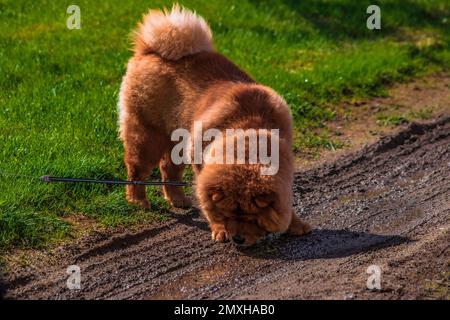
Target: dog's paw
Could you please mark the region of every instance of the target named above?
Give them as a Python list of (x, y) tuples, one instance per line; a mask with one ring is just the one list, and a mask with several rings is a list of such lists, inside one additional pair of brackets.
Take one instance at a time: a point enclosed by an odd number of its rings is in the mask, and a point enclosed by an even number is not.
[(299, 219), (298, 220), (292, 222), (287, 232), (288, 234), (298, 236), (305, 235), (311, 233), (312, 229), (311, 225)]
[(227, 233), (224, 228), (220, 227), (214, 227), (216, 228), (212, 228), (212, 234), (211, 232), (212, 240), (214, 241), (221, 242), (225, 242), (229, 240), (228, 234)]
[(127, 197), (127, 201), (132, 204), (139, 206), (145, 209), (150, 209), (150, 202), (146, 199), (136, 199)]
[(183, 197), (171, 198), (166, 198), (166, 199), (173, 207), (178, 208), (188, 208), (192, 207), (192, 201), (190, 197), (186, 196), (181, 196)]

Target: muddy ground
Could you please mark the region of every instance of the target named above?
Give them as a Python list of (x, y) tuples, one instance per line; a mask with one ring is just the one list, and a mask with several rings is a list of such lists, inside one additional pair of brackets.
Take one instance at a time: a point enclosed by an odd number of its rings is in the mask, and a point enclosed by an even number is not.
[[(212, 243), (207, 223), (195, 210), (177, 213), (168, 221), (151, 225), (137, 232), (112, 235), (97, 233), (74, 244), (63, 246), (45, 258), (45, 265), (36, 264), (10, 273), (3, 278), (3, 294), (6, 299), (175, 299), (180, 298), (197, 299), (272, 298), (295, 299), (413, 299), (418, 298), (449, 299), (450, 253), (450, 117), (446, 116), (427, 124), (412, 124), (397, 134), (383, 138), (378, 142), (330, 163), (295, 174), (295, 211), (316, 228), (311, 235), (298, 238), (275, 234), (252, 249), (239, 249), (230, 244)], [(68, 290), (66, 286), (66, 267), (74, 264), (81, 267), (81, 290)], [(370, 291), (366, 288), (367, 268), (374, 264), (381, 268), (381, 290)]]

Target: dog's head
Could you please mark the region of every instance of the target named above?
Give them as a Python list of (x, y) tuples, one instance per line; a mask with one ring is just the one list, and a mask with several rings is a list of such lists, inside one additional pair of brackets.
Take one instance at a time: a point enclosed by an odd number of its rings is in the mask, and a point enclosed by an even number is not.
[(240, 164), (210, 164), (204, 166), (197, 178), (197, 195), (202, 210), (211, 223), (220, 223), (224, 225), (230, 240), (239, 245), (250, 246), (254, 244), (269, 233), (286, 231), (291, 220), (292, 190), (292, 172), (288, 170), (280, 170), (276, 175), (270, 176), (261, 175), (260, 165)]

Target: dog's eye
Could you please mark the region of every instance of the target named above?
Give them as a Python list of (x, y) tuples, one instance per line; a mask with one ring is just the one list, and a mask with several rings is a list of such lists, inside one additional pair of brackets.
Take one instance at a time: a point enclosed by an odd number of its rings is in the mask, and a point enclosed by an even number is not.
[(224, 196), (223, 193), (219, 192), (215, 192), (217, 193), (213, 193), (211, 196), (212, 201), (217, 202), (223, 199)]

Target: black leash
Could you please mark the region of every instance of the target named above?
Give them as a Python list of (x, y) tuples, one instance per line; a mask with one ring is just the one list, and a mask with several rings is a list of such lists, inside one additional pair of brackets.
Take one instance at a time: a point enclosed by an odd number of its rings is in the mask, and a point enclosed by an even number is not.
[(99, 184), (120, 185), (139, 185), (162, 186), (166, 185), (169, 186), (188, 186), (193, 185), (188, 182), (174, 181), (135, 181), (115, 179), (111, 180), (94, 179), (82, 178), (75, 178), (57, 177), (46, 175), (39, 177), (29, 175), (14, 173), (5, 172), (0, 169), (0, 176), (5, 176), (13, 178), (20, 178), (32, 180), (36, 180), (39, 179), (40, 181), (49, 183), (52, 182), (58, 182), (81, 183), (95, 183)]
[(186, 182), (172, 181), (141, 181), (119, 180), (105, 180), (97, 179), (77, 178), (73, 178), (55, 177), (47, 175), (38, 178), (44, 182), (60, 182), (83, 183), (95, 183), (99, 184), (122, 185), (145, 185), (162, 186), (166, 185), (171, 186), (189, 186), (190, 184)]

